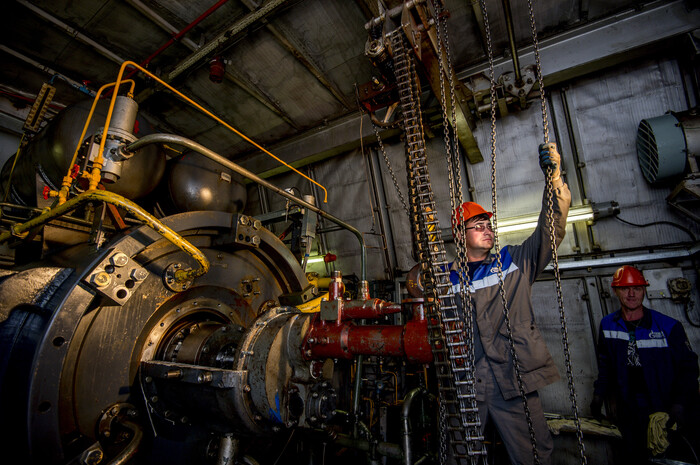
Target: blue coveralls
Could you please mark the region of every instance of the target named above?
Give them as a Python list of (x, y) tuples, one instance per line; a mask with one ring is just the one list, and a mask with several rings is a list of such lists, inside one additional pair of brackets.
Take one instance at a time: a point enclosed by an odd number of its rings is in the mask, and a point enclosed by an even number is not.
[(594, 384), (594, 394), (603, 397), (611, 395), (616, 402), (618, 425), (629, 453), (643, 458), (646, 454), (646, 431), (650, 414), (657, 412), (671, 413), (692, 406), (696, 401), (698, 394), (698, 357), (692, 350), (682, 324), (676, 320), (644, 306), (642, 320), (633, 332), (642, 373), (641, 379), (634, 381), (629, 378), (628, 359), (628, 346), (631, 335), (619, 309), (601, 320), (598, 344), (598, 378)]

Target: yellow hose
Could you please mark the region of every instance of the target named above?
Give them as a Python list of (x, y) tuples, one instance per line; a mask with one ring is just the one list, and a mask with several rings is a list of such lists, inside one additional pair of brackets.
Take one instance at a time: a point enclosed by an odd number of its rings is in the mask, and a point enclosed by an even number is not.
[(31, 229), (42, 225), (75, 209), (82, 204), (91, 201), (99, 201), (118, 206), (123, 208), (146, 225), (157, 232), (191, 257), (199, 264), (199, 268), (187, 270), (178, 269), (174, 275), (174, 279), (179, 282), (186, 282), (203, 275), (210, 269), (210, 263), (204, 254), (181, 236), (155, 218), (133, 202), (117, 194), (101, 190), (89, 190), (24, 223), (12, 225), (10, 231), (0, 234), (0, 244), (5, 242), (13, 236), (20, 236)]
[[(139, 70), (170, 90), (186, 102), (193, 106), (260, 150), (322, 189), (324, 192), (324, 203), (327, 203), (327, 190), (323, 185), (312, 179), (270, 152), (266, 149), (224, 121), (165, 82), (136, 63), (131, 61), (125, 61), (120, 68), (116, 82), (117, 87), (120, 85), (122, 76), (127, 67), (131, 66)], [(90, 176), (91, 180), (91, 189), (96, 188), (100, 178), (101, 164), (103, 159), (101, 155), (104, 149), (106, 138), (102, 137), (98, 158), (100, 165), (93, 161), (93, 170)], [(109, 127), (111, 116), (116, 99), (116, 91), (112, 97), (105, 125), (105, 129)], [(93, 181), (96, 184), (92, 186)]]

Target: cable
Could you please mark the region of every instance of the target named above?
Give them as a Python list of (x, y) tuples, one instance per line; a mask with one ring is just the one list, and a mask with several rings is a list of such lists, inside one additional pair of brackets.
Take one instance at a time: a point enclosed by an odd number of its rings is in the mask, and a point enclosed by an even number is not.
[(282, 449), (279, 455), (273, 464), (273, 465), (277, 465), (278, 462), (283, 455), (291, 440), (293, 436), (296, 429), (293, 429), (290, 434), (288, 439), (286, 443)]
[(657, 225), (663, 225), (663, 224), (672, 226), (686, 233), (691, 237), (692, 241), (696, 242), (697, 240), (695, 234), (687, 228), (679, 224), (669, 221), (656, 221), (648, 223), (643, 224), (639, 224), (633, 223), (623, 219), (616, 215), (615, 214), (614, 218), (619, 221), (626, 224), (633, 226), (642, 228)]
[(694, 309), (695, 307), (695, 303), (692, 299), (690, 300), (684, 304), (684, 311), (686, 319), (691, 326), (698, 328), (700, 328), (700, 323), (697, 323), (691, 320), (690, 315), (690, 309), (691, 305)]

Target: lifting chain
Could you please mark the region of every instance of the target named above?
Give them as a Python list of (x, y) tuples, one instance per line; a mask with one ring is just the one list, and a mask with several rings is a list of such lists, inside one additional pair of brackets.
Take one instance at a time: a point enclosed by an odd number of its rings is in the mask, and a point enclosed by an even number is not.
[(485, 0), (480, 0), (480, 5), (484, 22), (491, 85), (490, 90), (490, 100), (491, 132), (490, 136), (491, 148), (491, 185), (493, 222), (496, 226), (494, 233), (494, 246), (499, 287), (499, 292), (502, 300), (504, 321), (507, 333), (510, 351), (516, 376), (518, 389), (524, 408), (532, 448), (534, 463), (540, 464), (531, 413), (529, 408), (522, 378), (522, 373), (513, 338), (512, 327), (510, 320), (509, 307), (504, 286), (502, 265), (500, 253), (499, 237), (497, 230), (498, 220), (496, 172), (496, 85), (494, 73), (493, 52), (489, 20)]
[[(546, 193), (547, 215), (552, 256), (552, 264), (554, 273), (561, 328), (562, 341), (570, 400), (576, 428), (576, 434), (581, 463), (585, 465), (587, 461), (580, 420), (572, 368), (568, 339), (568, 333), (563, 298), (560, 270), (559, 270), (555, 220), (554, 216), (552, 170), (548, 167), (546, 177)], [(540, 90), (544, 143), (549, 143), (547, 103), (544, 89), (536, 27), (532, 2), (528, 0), (528, 9), (533, 43), (537, 77)]]
[(404, 130), (406, 134), (407, 166), (409, 193), (410, 218), (421, 264), (421, 279), (424, 290), (429, 333), (439, 391), (441, 435), (440, 463), (444, 463), (449, 458), (445, 440), (449, 437), (453, 458), (459, 463), (474, 464), (485, 461), (485, 452), (476, 402), (473, 367), (469, 367), (469, 348), (464, 336), (464, 314), (456, 304), (449, 277), (448, 263), (435, 208), (435, 204), (428, 171), (419, 97), (420, 93), (413, 59), (406, 49), (406, 41), (402, 29), (396, 29), (388, 35), (394, 60), (394, 69), (403, 117)]
[(389, 172), (392, 179), (393, 184), (395, 188), (404, 210), (410, 219), (410, 211), (399, 185), (395, 174), (388, 156), (384, 146), (376, 124), (372, 123), (373, 129), (378, 142), (378, 146), (382, 155)]
[[(442, 100), (443, 128), (446, 156), (450, 196), (451, 211), (459, 218), (462, 214), (461, 210), (463, 202), (462, 189), (461, 167), (456, 118), (456, 104), (455, 91), (446, 22), (447, 16), (442, 9), (442, 2), (439, 0), (432, 5), (435, 11), (437, 39), (437, 53), (440, 72), (439, 77)], [(466, 309), (462, 316), (464, 323), (464, 336), (467, 358), (466, 362), (468, 379), (473, 383), (475, 375), (474, 342), (474, 333), (473, 329), (475, 312), (471, 292), (468, 274), (461, 271), (468, 269), (468, 264), (465, 226), (464, 222), (453, 221), (453, 236), (456, 247), (456, 260), (459, 283), (459, 297), (462, 304)], [(445, 73), (448, 77), (448, 83), (451, 114), (447, 112), (447, 97), (445, 87)], [(477, 413), (477, 419), (481, 423), (481, 419)], [(443, 43), (446, 50), (443, 55)], [(486, 456), (484, 450), (484, 462)]]

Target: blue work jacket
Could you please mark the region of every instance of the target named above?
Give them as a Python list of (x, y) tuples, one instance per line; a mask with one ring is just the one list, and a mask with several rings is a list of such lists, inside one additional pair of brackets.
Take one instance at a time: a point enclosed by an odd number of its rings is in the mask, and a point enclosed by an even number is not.
[[(653, 310), (644, 307), (642, 320), (635, 331), (636, 344), (648, 392), (651, 411), (669, 411), (672, 404), (688, 405), (698, 394), (698, 357), (692, 350), (683, 327), (679, 321)], [(607, 316), (601, 321), (598, 344), (598, 364), (599, 374), (594, 386), (595, 395), (605, 396), (611, 394), (617, 396), (619, 402), (631, 406), (630, 386), (628, 377), (627, 356), (629, 336), (627, 327), (622, 317), (622, 312), (619, 310)]]

